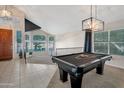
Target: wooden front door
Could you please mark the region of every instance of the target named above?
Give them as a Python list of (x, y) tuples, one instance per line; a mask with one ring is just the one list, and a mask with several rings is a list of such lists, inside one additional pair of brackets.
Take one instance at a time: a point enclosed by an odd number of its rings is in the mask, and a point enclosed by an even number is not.
[(4, 29), (0, 29), (0, 60), (12, 59), (12, 30)]

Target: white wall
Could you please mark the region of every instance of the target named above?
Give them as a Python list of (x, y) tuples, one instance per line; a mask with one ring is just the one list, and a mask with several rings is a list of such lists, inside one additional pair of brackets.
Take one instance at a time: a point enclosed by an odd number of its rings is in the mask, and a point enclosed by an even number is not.
[(84, 44), (84, 38), (85, 34), (84, 31), (78, 31), (74, 32), (68, 32), (61, 35), (57, 35), (56, 38), (56, 48), (64, 48), (77, 47), (85, 47), (83, 46)]
[(110, 22), (112, 23), (105, 24), (105, 30), (113, 30), (120, 29), (124, 29), (124, 20), (117, 20), (119, 21)]
[(108, 65), (114, 66), (117, 67), (124, 69), (124, 56), (122, 56), (112, 55), (112, 60), (105, 63)]
[(83, 50), (82, 46), (83, 48), (84, 46), (84, 40), (85, 32), (83, 31), (77, 31), (75, 32), (69, 32), (59, 35), (56, 36), (56, 55), (61, 55), (75, 53), (84, 51)]

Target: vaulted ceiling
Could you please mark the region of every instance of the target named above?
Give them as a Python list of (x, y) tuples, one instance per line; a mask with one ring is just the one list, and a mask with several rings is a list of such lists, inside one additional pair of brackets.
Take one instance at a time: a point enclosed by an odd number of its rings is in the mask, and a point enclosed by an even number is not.
[[(56, 5), (58, 6), (52, 5), (22, 5), (20, 6), (16, 5), (16, 7), (23, 11), (26, 15), (27, 18), (38, 25), (42, 27), (42, 29), (51, 33), (55, 34), (59, 34), (71, 31), (81, 31), (81, 28), (82, 20), (86, 18), (90, 17), (90, 6), (88, 5), (69, 5)], [(124, 20), (124, 6), (120, 5), (100, 5), (98, 6), (97, 7), (97, 18), (98, 18), (105, 21), (105, 24), (111, 23), (120, 20)]]

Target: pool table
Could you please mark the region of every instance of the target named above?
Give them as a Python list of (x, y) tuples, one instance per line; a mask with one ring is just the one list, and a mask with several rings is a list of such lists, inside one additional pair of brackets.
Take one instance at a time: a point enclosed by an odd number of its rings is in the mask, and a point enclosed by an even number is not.
[(52, 58), (53, 62), (58, 64), (58, 66), (60, 74), (60, 79), (62, 82), (66, 82), (67, 80), (68, 72), (70, 76), (71, 86), (73, 88), (81, 88), (82, 80), (84, 74), (96, 68), (96, 73), (101, 75), (103, 74), (104, 66), (105, 62), (108, 60), (108, 61), (112, 59), (112, 56), (105, 54), (88, 53), (87, 53), (76, 53), (72, 54), (57, 56), (53, 56)]

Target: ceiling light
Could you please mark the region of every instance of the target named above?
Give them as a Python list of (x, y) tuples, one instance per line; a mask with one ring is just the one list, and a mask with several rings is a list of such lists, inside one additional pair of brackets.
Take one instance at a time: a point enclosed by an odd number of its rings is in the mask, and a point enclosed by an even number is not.
[(7, 9), (7, 5), (1, 7), (3, 8), (0, 10), (0, 18), (5, 19), (11, 19), (12, 15), (12, 12)]
[(104, 29), (104, 21), (97, 19), (97, 7), (93, 7), (95, 8), (95, 17), (93, 17), (93, 13), (92, 4), (90, 9), (91, 13), (91, 17), (88, 18), (84, 20), (82, 20), (82, 30), (96, 31), (103, 31)]

